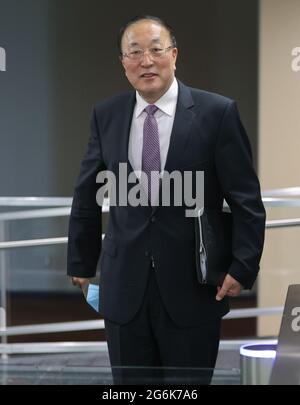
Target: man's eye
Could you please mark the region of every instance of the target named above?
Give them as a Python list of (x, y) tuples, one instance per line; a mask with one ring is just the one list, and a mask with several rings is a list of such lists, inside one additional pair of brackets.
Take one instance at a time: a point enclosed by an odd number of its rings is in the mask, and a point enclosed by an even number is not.
[(137, 50), (135, 51), (131, 51), (130, 54), (133, 55), (139, 55), (143, 52), (141, 50)]
[(153, 48), (152, 47), (151, 52), (155, 53), (159, 53), (163, 50), (160, 48)]

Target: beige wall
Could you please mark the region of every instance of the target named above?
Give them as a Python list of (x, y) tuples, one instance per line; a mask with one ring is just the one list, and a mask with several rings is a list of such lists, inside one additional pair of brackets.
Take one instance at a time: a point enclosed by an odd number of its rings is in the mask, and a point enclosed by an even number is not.
[[(291, 55), (293, 49), (300, 46), (300, 0), (260, 0), (260, 42), (259, 65), (259, 173), (263, 190), (273, 188), (300, 186), (300, 71), (293, 71), (292, 62), (295, 57)], [(300, 283), (300, 227), (285, 229), (267, 230), (265, 248), (261, 264), (261, 270), (258, 282), (258, 304), (262, 307), (284, 305), (288, 284)], [(258, 333), (263, 336), (268, 335), (276, 335), (279, 329), (281, 316), (261, 317), (258, 322)], [(273, 208), (267, 210), (268, 219), (300, 217), (300, 208)], [(300, 66), (300, 62), (295, 61), (294, 65)]]

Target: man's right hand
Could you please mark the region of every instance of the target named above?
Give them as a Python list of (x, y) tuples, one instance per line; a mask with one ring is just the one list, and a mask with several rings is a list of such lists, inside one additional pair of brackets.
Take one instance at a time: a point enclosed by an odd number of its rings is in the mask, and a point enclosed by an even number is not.
[(82, 289), (83, 287), (89, 283), (89, 278), (85, 278), (71, 277), (72, 284), (75, 286), (77, 286)]

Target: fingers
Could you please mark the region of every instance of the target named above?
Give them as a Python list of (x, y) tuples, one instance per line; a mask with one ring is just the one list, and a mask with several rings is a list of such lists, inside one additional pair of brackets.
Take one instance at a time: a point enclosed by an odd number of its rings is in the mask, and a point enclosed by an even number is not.
[(78, 288), (83, 288), (89, 281), (89, 279), (83, 278), (73, 277), (72, 276), (71, 281), (74, 286), (80, 287)]
[(80, 287), (80, 282), (79, 284), (78, 278), (72, 277), (71, 280), (73, 286), (77, 286)]
[(216, 300), (219, 301), (221, 301), (224, 297), (225, 296), (227, 295), (228, 290), (226, 286), (225, 287), (223, 282), (222, 288), (218, 287), (218, 291), (216, 296)]
[(232, 297), (238, 296), (240, 294), (241, 288), (241, 284), (230, 276), (231, 275), (227, 275), (224, 280), (222, 287), (216, 287), (218, 288), (216, 298), (217, 302), (218, 301), (222, 300), (226, 295)]
[(240, 291), (236, 288), (234, 289), (229, 289), (226, 294), (227, 296), (234, 297), (238, 295), (239, 295)]
[(75, 278), (71, 278), (71, 281), (73, 286), (77, 286), (77, 283)]

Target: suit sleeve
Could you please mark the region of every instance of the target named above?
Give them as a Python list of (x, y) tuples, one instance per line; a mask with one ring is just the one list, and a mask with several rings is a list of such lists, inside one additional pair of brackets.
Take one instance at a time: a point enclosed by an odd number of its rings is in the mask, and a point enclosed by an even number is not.
[(95, 276), (97, 265), (101, 250), (102, 236), (102, 207), (97, 204), (96, 197), (97, 189), (102, 185), (96, 184), (96, 179), (98, 172), (105, 169), (104, 161), (102, 157), (99, 127), (97, 123), (96, 114), (94, 109), (91, 120), (91, 132), (85, 157), (82, 161), (79, 175), (76, 182), (73, 199), (69, 223), (67, 261), (67, 274), (76, 277), (90, 278)]
[(217, 173), (220, 182), (224, 197), (231, 209), (233, 221), (232, 243), (233, 255), (233, 261), (229, 270), (229, 274), (242, 284), (244, 288), (249, 289), (253, 286), (259, 270), (259, 264), (263, 249), (266, 213), (262, 201), (259, 181), (252, 164), (252, 157), (250, 144), (245, 130), (241, 122), (235, 102), (231, 101), (227, 104), (220, 126), (216, 145), (215, 158)]

